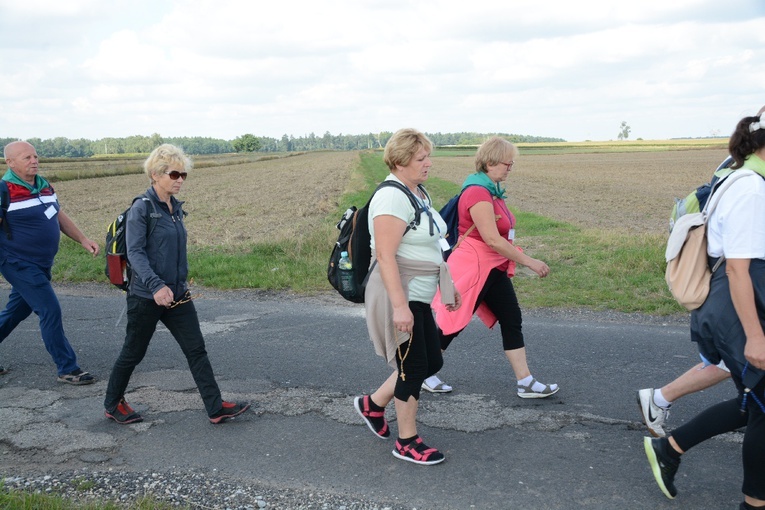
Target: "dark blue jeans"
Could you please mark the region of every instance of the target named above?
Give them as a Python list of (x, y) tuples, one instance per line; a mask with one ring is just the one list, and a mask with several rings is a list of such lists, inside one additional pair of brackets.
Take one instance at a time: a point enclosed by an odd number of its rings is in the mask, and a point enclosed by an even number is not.
[(134, 369), (144, 357), (159, 320), (166, 326), (179, 345), (186, 358), (192, 375), (204, 403), (209, 417), (222, 409), (222, 398), (207, 353), (196, 310), (192, 300), (171, 309), (157, 305), (153, 300), (127, 294), (127, 322), (125, 342), (112, 370), (107, 388), (104, 404), (107, 411), (113, 412), (123, 397)]
[(46, 348), (57, 367), (58, 375), (67, 374), (79, 368), (75, 354), (64, 332), (61, 307), (50, 282), (51, 278), (50, 268), (45, 268), (28, 262), (15, 260), (6, 260), (0, 264), (0, 272), (12, 288), (6, 308), (0, 314), (0, 342), (10, 335), (17, 325), (27, 318), (33, 311), (38, 315), (41, 335)]

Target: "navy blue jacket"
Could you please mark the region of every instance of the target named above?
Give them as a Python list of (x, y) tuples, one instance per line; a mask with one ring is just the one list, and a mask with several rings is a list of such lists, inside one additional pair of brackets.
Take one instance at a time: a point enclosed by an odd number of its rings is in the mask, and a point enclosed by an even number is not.
[(172, 290), (175, 299), (182, 297), (188, 288), (187, 233), (183, 220), (184, 216), (182, 202), (171, 196), (172, 215), (166, 203), (160, 201), (154, 189), (150, 187), (145, 193), (154, 204), (159, 217), (150, 236), (147, 238), (147, 220), (153, 212), (150, 205), (143, 200), (136, 200), (128, 212), (126, 232), (127, 257), (130, 262), (132, 273), (128, 293), (149, 299), (153, 299), (154, 294), (166, 285)]
[[(691, 340), (697, 342), (700, 353), (711, 362), (716, 364), (723, 360), (734, 378), (742, 381), (742, 372), (746, 362), (744, 355), (746, 336), (731, 299), (728, 276), (724, 273), (727, 265), (723, 263), (712, 276), (709, 295), (703, 305), (691, 313)], [(765, 260), (753, 259), (750, 263), (750, 275), (752, 280), (756, 306), (761, 322), (765, 328)], [(753, 388), (765, 374), (751, 365), (747, 369), (743, 382), (749, 388)]]

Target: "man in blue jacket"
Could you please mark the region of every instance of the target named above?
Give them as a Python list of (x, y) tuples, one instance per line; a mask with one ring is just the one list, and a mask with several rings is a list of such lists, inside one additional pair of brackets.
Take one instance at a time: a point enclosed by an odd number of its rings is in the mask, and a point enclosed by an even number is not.
[[(70, 218), (61, 210), (55, 191), (48, 181), (38, 174), (39, 159), (35, 149), (30, 143), (17, 141), (4, 146), (4, 157), (9, 169), (2, 178), (0, 189), (7, 187), (8, 192), (0, 195), (2, 210), (1, 220), (4, 232), (0, 232), (0, 272), (12, 288), (6, 307), (0, 314), (0, 343), (4, 340), (16, 327), (34, 311), (38, 315), (42, 338), (46, 347), (57, 367), (59, 382), (77, 385), (92, 384), (95, 380), (94, 376), (78, 367), (76, 356), (64, 332), (61, 308), (51, 284), (51, 268), (59, 246), (61, 232), (80, 244), (95, 257), (99, 252), (99, 245), (87, 238)], [(5, 368), (0, 367), (0, 374), (8, 373)]]

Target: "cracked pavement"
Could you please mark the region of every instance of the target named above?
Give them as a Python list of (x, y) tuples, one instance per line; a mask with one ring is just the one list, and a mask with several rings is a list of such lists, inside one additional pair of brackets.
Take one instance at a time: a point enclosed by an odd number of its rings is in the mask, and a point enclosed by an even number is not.
[[(126, 398), (146, 420), (123, 427), (103, 417), (105, 383), (124, 336), (124, 295), (104, 285), (58, 287), (65, 327), (82, 367), (98, 376), (96, 384), (78, 387), (56, 383), (55, 369), (41, 341), (35, 316), (26, 320), (0, 346), (0, 362), (12, 371), (0, 378), (0, 476), (81, 469), (143, 473), (184, 469), (215, 472), (241, 484), (263, 483), (271, 486), (345, 494), (375, 502), (405, 504), (413, 508), (675, 508), (656, 488), (642, 450), (643, 427), (634, 401), (637, 388), (663, 385), (696, 363), (695, 350), (687, 337), (687, 323), (681, 318), (655, 318), (583, 311), (523, 311), (530, 368), (541, 381), (559, 383), (561, 392), (546, 400), (526, 400), (515, 397), (510, 368), (501, 350), (499, 334), (474, 321), (447, 351), (441, 377), (456, 388), (450, 395), (422, 393), (417, 423), (424, 440), (445, 452), (447, 462), (427, 468), (400, 462), (390, 454), (394, 439), (381, 441), (370, 433), (352, 407), (354, 396), (371, 391), (388, 375), (388, 367), (374, 353), (367, 335), (362, 306), (353, 305), (332, 294), (304, 297), (273, 293), (204, 291), (196, 304), (212, 365), (225, 399), (252, 401), (252, 410), (225, 424), (210, 425), (181, 351), (161, 324), (146, 356), (133, 375)], [(683, 508), (733, 508), (741, 499), (740, 432), (711, 440), (684, 456), (677, 483)], [(710, 404), (736, 395), (732, 384), (728, 383), (685, 398), (673, 408), (670, 426), (680, 425)], [(387, 412), (395, 438), (395, 416), (391, 405)], [(8, 289), (0, 288), (3, 305)]]

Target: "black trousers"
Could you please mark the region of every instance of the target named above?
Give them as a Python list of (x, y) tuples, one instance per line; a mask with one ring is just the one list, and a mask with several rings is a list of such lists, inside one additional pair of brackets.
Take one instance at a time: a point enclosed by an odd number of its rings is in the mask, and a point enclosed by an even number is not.
[[(696, 445), (714, 436), (746, 427), (742, 449), (744, 477), (742, 491), (745, 495), (758, 499), (765, 500), (765, 453), (765, 413), (752, 395), (747, 398), (745, 413), (740, 412), (744, 389), (741, 381), (734, 377), (733, 379), (739, 391), (738, 397), (713, 405), (683, 425), (673, 430), (671, 435), (684, 452)], [(765, 377), (751, 390), (765, 407)]]
[[(505, 271), (493, 269), (490, 273), (476, 301), (473, 312), (477, 310), (481, 303), (485, 303), (499, 321), (502, 338), (503, 350), (514, 350), (525, 346), (522, 328), (522, 314), (512, 282)], [(439, 330), (439, 338), (442, 350), (446, 350), (453, 339), (459, 335), (462, 330), (446, 336)]]
[(418, 401), (422, 384), (426, 378), (437, 373), (443, 367), (443, 359), (439, 343), (438, 330), (429, 304), (410, 300), (409, 307), (414, 317), (413, 331), (410, 340), (400, 345), (396, 354), (396, 360), (399, 374), (394, 391), (394, 397), (406, 402), (413, 395)]
[(127, 294), (127, 324), (124, 344), (111, 372), (104, 403), (105, 409), (112, 412), (123, 397), (134, 369), (144, 358), (158, 322), (162, 322), (172, 334), (186, 358), (192, 375), (204, 403), (209, 417), (222, 409), (222, 398), (207, 353), (196, 310), (192, 300), (172, 308), (157, 305), (153, 300)]

